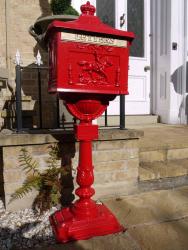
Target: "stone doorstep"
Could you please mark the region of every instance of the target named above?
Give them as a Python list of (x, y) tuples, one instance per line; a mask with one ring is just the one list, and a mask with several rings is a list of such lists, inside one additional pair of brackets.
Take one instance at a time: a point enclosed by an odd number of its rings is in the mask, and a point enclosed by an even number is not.
[(186, 176), (172, 177), (171, 177), (155, 180), (144, 181), (140, 181), (139, 180), (138, 185), (139, 192), (147, 192), (151, 190), (156, 190), (169, 189), (173, 189), (178, 187), (182, 187), (188, 185), (188, 175), (184, 175)]
[(146, 151), (140, 150), (139, 154), (140, 158), (140, 162), (142, 163), (146, 162), (163, 161), (175, 160), (180, 159), (184, 159), (188, 158), (188, 146), (186, 147), (182, 146), (184, 147), (172, 148), (167, 148), (161, 147), (156, 150), (152, 150)]
[[(160, 118), (156, 115), (126, 115), (125, 118), (126, 127), (132, 125), (152, 124), (157, 124), (159, 119)], [(108, 115), (108, 126), (115, 126), (119, 125), (119, 116)], [(102, 116), (97, 119), (98, 126), (99, 125), (104, 126), (105, 122), (105, 116)]]
[[(166, 182), (168, 187), (171, 187), (170, 181), (176, 183), (183, 185), (187, 183), (188, 171), (188, 135), (187, 137), (188, 127), (186, 126), (173, 126), (161, 124), (160, 126), (142, 127), (145, 135), (139, 142), (139, 159), (140, 157), (139, 178), (140, 184), (148, 182), (147, 185), (153, 185), (158, 188), (163, 187), (163, 183)], [(150, 188), (150, 186), (147, 187)]]
[(139, 180), (142, 181), (150, 181), (163, 179), (168, 178), (173, 178), (177, 177), (184, 176), (188, 175), (188, 159), (181, 159), (177, 160), (171, 160), (166, 162), (160, 161), (150, 162), (144, 163), (140, 163), (139, 172)]
[(188, 142), (187, 140), (179, 142), (178, 141), (174, 142), (174, 141), (170, 143), (171, 142), (165, 143), (163, 142), (159, 143), (155, 143), (155, 141), (151, 141), (154, 139), (152, 137), (151, 139), (150, 144), (147, 145), (147, 142), (146, 145), (142, 144), (139, 143), (139, 148), (140, 152), (156, 151), (161, 150), (171, 150), (175, 149), (175, 150), (177, 149), (188, 148)]
[(158, 150), (150, 151), (146, 151), (144, 152), (140, 151), (139, 154), (140, 164), (143, 163), (151, 163), (157, 161), (166, 161), (167, 159), (167, 150), (160, 149)]

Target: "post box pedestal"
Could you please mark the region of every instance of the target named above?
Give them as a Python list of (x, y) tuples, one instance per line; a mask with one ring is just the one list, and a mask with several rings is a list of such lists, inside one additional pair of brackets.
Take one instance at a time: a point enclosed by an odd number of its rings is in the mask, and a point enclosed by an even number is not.
[(80, 197), (77, 201), (69, 207), (61, 209), (62, 210), (56, 212), (50, 217), (50, 221), (57, 240), (59, 242), (64, 243), (73, 240), (80, 240), (87, 239), (91, 237), (105, 235), (119, 232), (126, 230), (118, 222), (114, 215), (112, 214), (104, 204), (96, 204), (91, 198), (95, 192), (91, 186), (94, 180), (92, 160), (92, 140), (98, 138), (98, 125), (92, 125), (91, 122), (81, 122), (80, 124), (75, 126), (75, 134), (80, 143), (79, 158), (79, 162), (77, 174), (77, 182), (80, 186), (75, 193)]
[(112, 234), (124, 231), (124, 229), (117, 221), (113, 214), (108, 210), (106, 206), (96, 204), (97, 214), (95, 218), (88, 218), (85, 215), (85, 219), (77, 219), (74, 214), (74, 213), (70, 207), (57, 211), (54, 215), (50, 217), (50, 221), (54, 231), (57, 241), (61, 243), (65, 243), (69, 241), (78, 240), (82, 240), (97, 236), (101, 236), (109, 234)]
[(101, 115), (106, 109), (110, 101), (114, 100), (117, 95), (128, 94), (128, 69), (129, 49), (135, 34), (129, 32), (115, 29), (102, 23), (98, 17), (94, 16), (95, 8), (89, 1), (86, 4), (81, 6), (81, 14), (77, 21), (65, 22), (54, 21), (48, 28), (45, 38), (49, 48), (49, 93), (58, 93), (60, 98), (63, 99), (68, 110), (73, 116), (80, 120), (80, 124), (75, 126), (75, 136), (80, 143), (79, 158), (79, 162), (77, 174), (77, 182), (79, 186), (75, 193), (79, 198), (76, 202), (69, 207), (58, 211), (49, 218), (56, 238), (60, 242), (65, 242), (73, 240), (86, 239), (95, 236), (110, 234), (119, 232), (124, 230), (115, 217), (103, 204), (96, 204), (91, 198), (95, 192), (92, 186), (94, 180), (92, 160), (92, 140), (98, 139), (98, 126), (92, 125), (92, 121)]

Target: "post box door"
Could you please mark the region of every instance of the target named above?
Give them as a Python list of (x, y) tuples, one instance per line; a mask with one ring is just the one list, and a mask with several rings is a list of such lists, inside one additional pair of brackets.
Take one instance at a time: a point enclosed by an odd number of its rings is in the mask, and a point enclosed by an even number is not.
[[(75, 31), (70, 32), (62, 31), (58, 33), (58, 39), (55, 39), (55, 46), (57, 40), (57, 56), (56, 60), (58, 61), (57, 73), (56, 77), (57, 91), (62, 92), (88, 93), (117, 95), (120, 94), (128, 94), (127, 84), (128, 74), (127, 70), (128, 68), (129, 42), (125, 38), (117, 37), (112, 37), (104, 35), (97, 36), (91, 32), (81, 33), (75, 33)], [(53, 60), (53, 54), (51, 53), (52, 66), (55, 65), (55, 60)], [(50, 79), (50, 91), (52, 92), (53, 83)], [(51, 46), (52, 48), (54, 39), (52, 39)]]

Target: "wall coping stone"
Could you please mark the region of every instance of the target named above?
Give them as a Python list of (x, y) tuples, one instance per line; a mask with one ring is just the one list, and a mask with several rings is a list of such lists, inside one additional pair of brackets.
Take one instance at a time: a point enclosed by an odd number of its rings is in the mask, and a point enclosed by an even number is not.
[(140, 130), (132, 129), (126, 129), (122, 130), (115, 128), (107, 128), (105, 129), (99, 129), (99, 137), (98, 141), (113, 140), (118, 140), (139, 139), (139, 138), (144, 136), (144, 131)]
[[(59, 129), (54, 129), (50, 130), (37, 130), (23, 131), (20, 133), (0, 133), (0, 145), (1, 147), (6, 146), (11, 146), (32, 145), (36, 145), (52, 143), (59, 142), (75, 142), (76, 140), (74, 136), (74, 134), (72, 130), (67, 131)], [(116, 128), (110, 128), (105, 129), (99, 129), (99, 139), (95, 141), (102, 141), (123, 140), (138, 139), (144, 135), (144, 132), (140, 130), (130, 129), (121, 130)]]

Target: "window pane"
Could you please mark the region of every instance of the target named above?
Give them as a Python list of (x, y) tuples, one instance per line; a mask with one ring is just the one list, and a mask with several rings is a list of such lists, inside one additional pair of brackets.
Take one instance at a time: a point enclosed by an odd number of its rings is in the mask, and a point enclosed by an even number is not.
[(113, 27), (115, 27), (115, 0), (97, 0), (96, 2), (97, 14), (104, 23), (109, 25)]
[(128, 0), (127, 4), (128, 16), (128, 31), (130, 31), (134, 32), (136, 37), (134, 41), (133, 40), (133, 44), (131, 47), (130, 55), (136, 57), (144, 57), (144, 0)]

